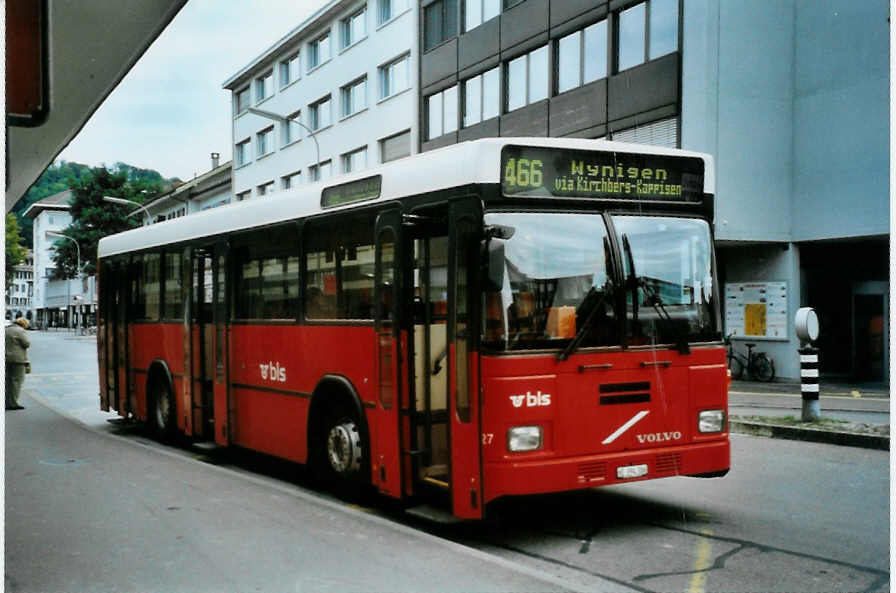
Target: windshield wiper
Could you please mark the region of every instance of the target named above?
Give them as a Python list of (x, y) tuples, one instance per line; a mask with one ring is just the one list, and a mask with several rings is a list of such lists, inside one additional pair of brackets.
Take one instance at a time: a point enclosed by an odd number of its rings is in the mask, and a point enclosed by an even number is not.
[(598, 317), (598, 313), (608, 296), (613, 293), (612, 286), (612, 282), (608, 279), (602, 288), (592, 285), (579, 306), (576, 317), (579, 318), (579, 312), (586, 310), (590, 307), (587, 316), (582, 323), (576, 335), (565, 348), (563, 351), (558, 354), (556, 360), (561, 361), (567, 360), (571, 353), (576, 350), (578, 346), (590, 329), (594, 322)]
[(633, 291), (633, 321), (637, 323), (638, 288), (643, 288), (647, 294), (644, 304), (653, 307), (658, 316), (672, 332), (675, 338), (677, 351), (681, 354), (690, 354), (691, 350), (686, 338), (680, 331), (668, 312), (656, 288), (643, 278), (638, 276), (635, 271), (634, 262), (629, 241), (626, 235), (622, 233), (622, 244), (629, 267), (629, 274), (626, 281)]

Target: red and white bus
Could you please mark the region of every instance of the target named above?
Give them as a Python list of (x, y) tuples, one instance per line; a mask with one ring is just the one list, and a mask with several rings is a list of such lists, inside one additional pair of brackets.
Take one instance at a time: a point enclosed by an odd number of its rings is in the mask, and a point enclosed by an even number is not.
[(485, 504), (502, 496), (563, 491), (678, 475), (709, 477), (727, 474), (730, 460), (727, 415), (727, 370), (721, 328), (712, 234), (714, 176), (711, 157), (697, 153), (593, 140), (503, 137), (460, 143), (354, 174), (106, 237), (99, 242), (100, 298), (98, 341), (102, 409), (147, 422), (158, 435), (253, 450), (308, 465), (325, 477), (370, 483), (386, 496), (402, 499), (443, 495), (457, 518), (481, 518)]

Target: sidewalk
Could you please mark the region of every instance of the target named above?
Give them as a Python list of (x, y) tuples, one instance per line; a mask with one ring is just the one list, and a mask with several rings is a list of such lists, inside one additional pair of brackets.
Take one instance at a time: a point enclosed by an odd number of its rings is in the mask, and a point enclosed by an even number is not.
[(889, 390), (887, 385), (836, 381), (822, 378), (820, 385), (820, 422), (801, 423), (802, 404), (801, 387), (798, 382), (781, 382), (763, 383), (751, 381), (733, 381), (729, 391), (730, 432), (753, 435), (877, 449), (889, 450), (889, 415), (890, 411)]

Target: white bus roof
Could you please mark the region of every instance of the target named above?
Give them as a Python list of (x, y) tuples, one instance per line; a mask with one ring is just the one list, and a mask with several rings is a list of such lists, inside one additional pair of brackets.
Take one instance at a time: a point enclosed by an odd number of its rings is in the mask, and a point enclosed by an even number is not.
[[(500, 161), (502, 148), (507, 145), (515, 145), (644, 154), (697, 157), (705, 160), (704, 193), (715, 194), (715, 178), (712, 157), (706, 154), (675, 149), (598, 140), (554, 138), (521, 138), (505, 137), (469, 141), (422, 153), (361, 171), (265, 196), (207, 210), (187, 216), (105, 237), (99, 241), (98, 256), (102, 257), (236, 231), (269, 225), (321, 212), (320, 197), (324, 188), (378, 175), (382, 176), (380, 198), (363, 203), (367, 204), (472, 184), (498, 184), (501, 176)], [(326, 209), (332, 211), (355, 207), (358, 203)]]

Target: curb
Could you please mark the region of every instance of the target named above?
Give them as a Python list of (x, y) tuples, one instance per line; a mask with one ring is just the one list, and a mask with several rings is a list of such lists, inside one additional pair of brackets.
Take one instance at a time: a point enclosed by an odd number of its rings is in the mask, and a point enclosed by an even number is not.
[(735, 420), (729, 420), (730, 432), (735, 433), (764, 437), (803, 441), (890, 451), (890, 437), (886, 436), (847, 432), (828, 431), (808, 428), (785, 426), (756, 422), (747, 422)]

